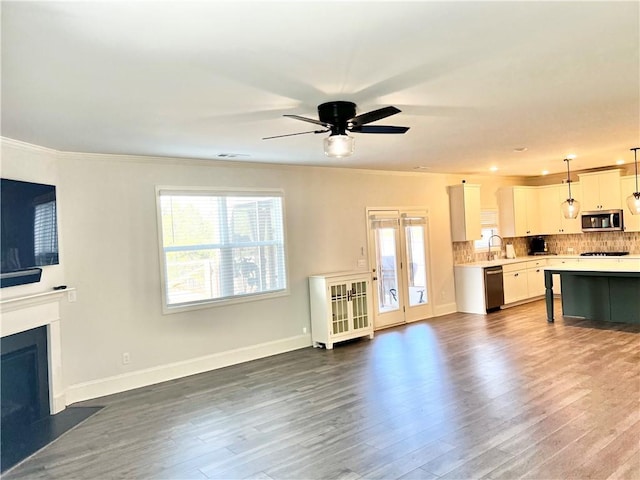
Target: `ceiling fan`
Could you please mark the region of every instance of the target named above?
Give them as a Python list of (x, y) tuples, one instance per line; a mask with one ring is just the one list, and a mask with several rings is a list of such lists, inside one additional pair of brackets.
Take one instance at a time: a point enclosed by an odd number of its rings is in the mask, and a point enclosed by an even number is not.
[(333, 101), (321, 104), (317, 107), (319, 120), (295, 115), (283, 115), (288, 117), (322, 126), (324, 129), (266, 137), (262, 139), (270, 139), (312, 133), (316, 134), (330, 132), (329, 136), (324, 139), (325, 152), (327, 156), (340, 158), (353, 154), (354, 139), (347, 132), (386, 134), (404, 134), (410, 127), (378, 125), (368, 125), (368, 124), (401, 112), (398, 108), (391, 106), (385, 107), (362, 114), (356, 116), (356, 104), (348, 101)]

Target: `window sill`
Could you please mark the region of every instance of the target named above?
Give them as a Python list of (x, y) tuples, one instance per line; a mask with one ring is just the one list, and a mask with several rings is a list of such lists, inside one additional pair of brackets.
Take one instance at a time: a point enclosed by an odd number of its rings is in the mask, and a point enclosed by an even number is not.
[(222, 307), (259, 301), (282, 297), (290, 295), (289, 289), (286, 289), (268, 293), (244, 296), (221, 300), (208, 300), (184, 304), (180, 304), (175, 306), (163, 305), (162, 314), (167, 315), (211, 308)]

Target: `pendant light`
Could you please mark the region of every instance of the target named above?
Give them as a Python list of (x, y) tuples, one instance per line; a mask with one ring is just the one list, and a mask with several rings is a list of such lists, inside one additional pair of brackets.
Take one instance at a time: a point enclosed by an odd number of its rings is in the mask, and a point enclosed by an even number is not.
[(561, 205), (562, 211), (564, 218), (569, 219), (573, 219), (577, 218), (580, 210), (580, 203), (576, 200), (572, 198), (571, 193), (571, 183), (569, 163), (574, 156), (569, 156), (563, 160), (567, 163), (567, 174), (568, 194), (568, 198)]
[(637, 147), (629, 149), (634, 151), (635, 171), (635, 192), (628, 196), (626, 200), (628, 207), (633, 215), (640, 215), (640, 191), (638, 185), (638, 168), (637, 151), (640, 147)]

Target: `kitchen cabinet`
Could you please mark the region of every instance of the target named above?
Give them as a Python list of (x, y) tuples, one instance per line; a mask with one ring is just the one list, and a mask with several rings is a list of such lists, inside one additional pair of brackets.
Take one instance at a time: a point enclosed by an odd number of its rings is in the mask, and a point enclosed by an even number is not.
[(611, 170), (600, 172), (579, 174), (580, 181), (582, 188), (582, 202), (581, 211), (591, 211), (616, 209), (620, 208), (621, 202), (621, 193), (620, 170)]
[(623, 210), (623, 217), (624, 231), (631, 232), (636, 232), (640, 231), (640, 215), (632, 215), (626, 203), (626, 198), (630, 195), (636, 192), (636, 185), (635, 174), (634, 176), (622, 177), (620, 182), (621, 188), (621, 204), (620, 206)]
[(498, 189), (498, 195), (499, 217), (500, 230), (502, 237), (520, 237), (540, 234), (539, 210), (539, 191), (537, 187), (515, 186)]
[(451, 232), (452, 241), (457, 242), (477, 240), (481, 238), (480, 202), (480, 185), (474, 185), (465, 183), (448, 187), (449, 193)]
[(527, 261), (527, 286), (528, 298), (540, 296), (545, 294), (544, 273), (544, 268), (547, 264), (546, 258), (534, 261)]
[(332, 349), (334, 343), (354, 338), (366, 336), (373, 339), (373, 321), (372, 317), (371, 280), (369, 273), (357, 272), (350, 273), (338, 273), (309, 276), (311, 322), (313, 347), (319, 347), (323, 345), (328, 349)]
[(503, 270), (504, 299), (506, 304), (517, 302), (528, 298), (528, 290), (527, 275), (526, 262), (509, 265), (504, 265)]
[[(554, 185), (538, 187), (539, 197), (540, 227), (540, 234), (565, 234), (582, 233), (580, 216), (574, 219), (567, 219), (563, 217), (561, 205), (568, 197), (568, 186), (565, 184)], [(574, 199), (581, 202), (581, 184), (572, 182), (571, 187), (571, 194)]]
[(503, 276), (505, 304), (519, 302), (543, 295), (545, 294), (544, 275), (544, 267), (548, 264), (546, 259), (538, 259), (503, 266)]

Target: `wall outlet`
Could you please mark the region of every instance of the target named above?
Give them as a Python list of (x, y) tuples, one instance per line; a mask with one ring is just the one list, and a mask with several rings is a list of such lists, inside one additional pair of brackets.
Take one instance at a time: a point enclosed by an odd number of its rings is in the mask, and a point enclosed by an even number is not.
[(567, 250), (568, 253), (573, 253), (574, 251), (573, 247), (568, 247)]
[(75, 303), (77, 299), (75, 290), (71, 290), (67, 292), (68, 294), (68, 302), (73, 303), (74, 301)]
[(128, 352), (126, 352), (122, 354), (122, 361), (123, 365), (126, 365), (130, 363), (130, 353)]
[(307, 332), (307, 328), (305, 327), (303, 327), (303, 334), (306, 334)]

